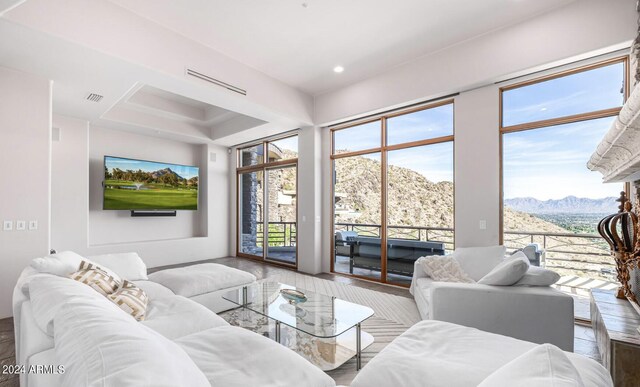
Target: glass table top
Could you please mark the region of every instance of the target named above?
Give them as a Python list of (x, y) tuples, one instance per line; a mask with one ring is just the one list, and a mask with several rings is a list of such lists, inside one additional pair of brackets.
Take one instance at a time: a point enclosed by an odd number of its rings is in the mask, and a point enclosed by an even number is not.
[[(327, 338), (340, 335), (373, 315), (374, 311), (368, 307), (341, 300), (333, 297), (311, 292), (288, 285), (275, 282), (262, 282), (224, 293), (223, 298), (245, 308), (280, 322), (291, 327), (316, 337)], [(306, 300), (297, 302), (284, 297), (281, 293), (283, 289), (297, 290), (305, 294)], [(246, 301), (243, 302), (246, 293)]]

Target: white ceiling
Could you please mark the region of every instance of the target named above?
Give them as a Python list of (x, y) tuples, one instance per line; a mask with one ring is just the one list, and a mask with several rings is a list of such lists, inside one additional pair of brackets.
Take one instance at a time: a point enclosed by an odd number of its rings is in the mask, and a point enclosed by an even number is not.
[[(203, 143), (214, 142), (225, 146), (244, 141), (244, 137), (230, 137), (214, 141), (212, 127), (227, 123), (232, 126), (234, 119), (245, 119), (244, 127), (256, 127), (263, 125), (265, 121), (217, 106), (205, 98), (209, 94), (207, 88), (201, 89), (187, 84), (183, 86), (179, 81), (165, 75), (99, 52), (24, 27), (0, 18), (0, 66), (21, 70), (53, 81), (53, 113), (84, 119), (96, 125), (192, 143)], [(102, 94), (104, 98), (98, 103), (86, 101), (88, 93)]]
[[(577, 0), (321, 0), (110, 0), (129, 10), (236, 59), (269, 75), (313, 95), (336, 89), (385, 71), (415, 58), (426, 55), (484, 33), (511, 25)], [(343, 74), (336, 74), (331, 70), (337, 65), (345, 66)]]

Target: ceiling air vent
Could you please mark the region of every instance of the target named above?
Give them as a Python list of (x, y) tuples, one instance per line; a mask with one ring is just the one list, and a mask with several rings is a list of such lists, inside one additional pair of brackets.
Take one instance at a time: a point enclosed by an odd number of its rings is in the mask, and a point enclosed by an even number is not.
[(247, 95), (247, 91), (238, 87), (232, 85), (216, 79), (191, 69), (187, 68), (186, 70), (186, 74), (197, 78), (216, 85), (227, 89), (243, 95)]
[(86, 97), (86, 100), (93, 102), (100, 102), (103, 98), (103, 96), (98, 94), (92, 93)]

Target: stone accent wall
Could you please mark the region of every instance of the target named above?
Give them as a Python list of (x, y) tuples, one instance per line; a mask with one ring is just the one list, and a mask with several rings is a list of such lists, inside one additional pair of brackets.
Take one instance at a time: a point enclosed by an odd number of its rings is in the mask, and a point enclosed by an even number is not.
[[(248, 254), (261, 254), (262, 249), (257, 247), (257, 232), (258, 206), (258, 181), (256, 173), (247, 173), (241, 175), (241, 190), (242, 194), (241, 201), (241, 224), (242, 242), (241, 251)], [(241, 153), (242, 157), (242, 161), (241, 165), (252, 165), (257, 163), (258, 155), (257, 151), (246, 151)]]

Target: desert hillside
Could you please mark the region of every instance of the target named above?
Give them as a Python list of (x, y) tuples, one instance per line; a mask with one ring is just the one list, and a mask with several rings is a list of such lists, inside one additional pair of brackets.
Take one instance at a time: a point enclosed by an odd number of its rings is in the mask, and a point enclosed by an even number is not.
[[(546, 265), (564, 275), (573, 275), (603, 279), (612, 278), (602, 273), (601, 269), (613, 269), (613, 262), (609, 256), (606, 244), (600, 239), (583, 239), (567, 236), (549, 236), (548, 234), (572, 234), (570, 230), (527, 213), (504, 208), (504, 231), (535, 232), (547, 234), (546, 239), (543, 235), (533, 236), (533, 241), (541, 245), (547, 243)], [(453, 182), (432, 182), (419, 173), (406, 168), (391, 166), (388, 171), (389, 188), (388, 209), (389, 224), (396, 226), (433, 227), (440, 228), (453, 228), (454, 192)], [(346, 223), (380, 225), (381, 221), (380, 196), (381, 184), (380, 180), (381, 170), (380, 161), (364, 157), (351, 157), (336, 160), (336, 223)], [(270, 221), (295, 221), (295, 206), (279, 204), (275, 188), (269, 195), (270, 205)], [(269, 177), (273, 187), (286, 192), (291, 192), (295, 186), (295, 174), (292, 169), (272, 171)], [(531, 242), (531, 234), (505, 234), (505, 245), (510, 248), (516, 248), (524, 246)], [(447, 242), (447, 248), (453, 248), (453, 233), (445, 231), (435, 232), (430, 231), (429, 239)], [(395, 237), (417, 237), (417, 233), (399, 229), (394, 232), (408, 232)], [(555, 249), (563, 252), (549, 252), (548, 249)], [(419, 238), (424, 239), (424, 232)]]
[[(453, 228), (454, 194), (453, 182), (432, 182), (422, 175), (410, 169), (392, 166), (388, 169), (389, 188), (388, 197), (388, 217), (390, 225)], [(380, 224), (380, 162), (363, 156), (336, 160), (336, 193), (341, 206), (353, 210), (337, 216), (337, 223)], [(569, 231), (554, 224), (525, 213), (506, 208), (504, 213), (505, 231), (534, 231), (558, 233), (565, 233)]]

